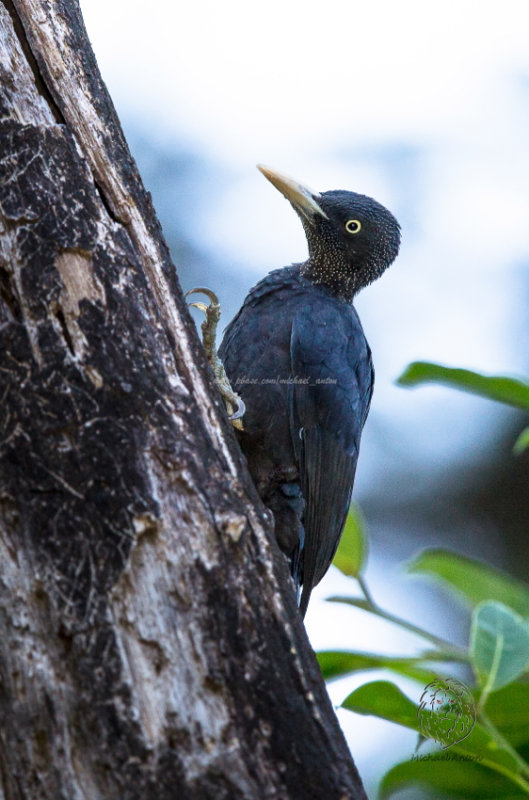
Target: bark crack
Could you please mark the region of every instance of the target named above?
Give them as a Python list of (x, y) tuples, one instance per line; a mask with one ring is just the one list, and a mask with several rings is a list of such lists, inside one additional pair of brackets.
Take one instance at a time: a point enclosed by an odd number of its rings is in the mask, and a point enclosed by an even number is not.
[(12, 0), (1, 0), (11, 18), (13, 24), (14, 30), (32, 73), (37, 90), (48, 106), (55, 120), (59, 124), (66, 124), (65, 120), (59, 107), (55, 102), (51, 93), (46, 84), (33, 53), (30, 45), (23, 25)]
[(59, 324), (63, 337), (68, 348), (72, 356), (75, 357), (76, 353), (72, 338), (70, 334), (63, 310), (60, 306), (56, 306), (53, 313)]
[(100, 199), (108, 215), (112, 221), (118, 224), (123, 224), (123, 220), (118, 217), (114, 211), (110, 202), (105, 193), (104, 189), (97, 179), (96, 174), (92, 168), (92, 176), (94, 181), (94, 185)]
[(4, 302), (13, 320), (17, 322), (22, 322), (23, 317), (20, 305), (12, 288), (11, 283), (11, 273), (4, 267), (0, 265), (0, 297)]

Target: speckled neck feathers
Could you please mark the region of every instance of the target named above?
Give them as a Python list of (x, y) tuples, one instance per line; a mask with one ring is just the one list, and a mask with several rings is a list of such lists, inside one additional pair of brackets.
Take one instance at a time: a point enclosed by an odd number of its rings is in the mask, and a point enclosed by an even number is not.
[[(351, 302), (356, 294), (379, 277), (395, 259), (400, 246), (400, 229), (398, 223), (388, 210), (371, 198), (351, 192), (331, 191), (319, 195), (319, 202), (326, 216), (316, 215), (311, 219), (301, 218), (307, 239), (310, 257), (301, 267), (302, 274), (314, 283), (325, 285), (337, 296)], [(346, 225), (350, 219), (358, 223), (359, 232), (353, 235), (347, 231)]]

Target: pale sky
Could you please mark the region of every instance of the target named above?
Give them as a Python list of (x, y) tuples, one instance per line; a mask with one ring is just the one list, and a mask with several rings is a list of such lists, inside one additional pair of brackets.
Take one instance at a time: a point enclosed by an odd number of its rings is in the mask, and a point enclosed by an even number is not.
[[(500, 4), (486, 0), (437, 3), (402, 0), (398, 3), (331, 0), (324, 5), (308, 0), (270, 0), (264, 5), (241, 0), (183, 3), (151, 2), (148, 8), (138, 0), (83, 0), (81, 5), (103, 74), (122, 109), (138, 111), (141, 105), (147, 119), (151, 114), (170, 131), (185, 135), (212, 154), (235, 165), (262, 160), (263, 153), (283, 158), (290, 149), (322, 152), (343, 140), (375, 140), (379, 142), (406, 137), (474, 140), (477, 123), (490, 123), (480, 134), (489, 142), (505, 125), (500, 118), (509, 100), (503, 92), (513, 73), (526, 71), (529, 64), (527, 3), (523, 0), (508, 0)], [(502, 89), (503, 103), (491, 104), (491, 91)]]
[[(348, 188), (372, 195), (398, 212), (404, 201), (416, 224), (411, 236), (403, 225), (403, 251), (398, 264), (373, 291), (392, 296), (411, 279), (427, 319), (418, 319), (430, 358), (465, 357), (467, 365), (489, 370), (522, 368), (498, 334), (488, 338), (489, 321), (476, 321), (479, 338), (460, 349), (467, 303), (487, 303), (494, 323), (517, 279), (505, 273), (510, 263), (527, 258), (529, 159), (529, 5), (523, 0), (430, 3), (420, 2), (367, 2), (332, 0), (324, 5), (306, 0), (272, 0), (264, 5), (245, 1), (187, 3), (152, 2), (83, 0), (81, 5), (101, 69), (120, 114), (134, 121), (157, 141), (187, 143), (229, 171), (224, 192), (208, 205), (189, 234), (258, 276), (271, 267), (299, 259), (305, 243), (299, 223), (255, 170), (256, 162), (265, 162), (319, 189)], [(416, 152), (413, 169), (392, 180), (380, 157), (405, 146)], [(433, 294), (450, 302), (455, 345), (450, 343), (442, 316), (428, 307)], [(416, 357), (409, 350), (415, 332), (409, 328), (401, 359)], [(403, 316), (417, 312), (417, 302), (408, 294)], [(413, 197), (401, 197), (411, 187)]]

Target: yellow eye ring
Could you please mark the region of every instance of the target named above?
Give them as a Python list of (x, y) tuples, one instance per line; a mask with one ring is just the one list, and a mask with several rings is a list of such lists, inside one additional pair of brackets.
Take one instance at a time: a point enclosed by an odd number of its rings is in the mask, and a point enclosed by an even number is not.
[(351, 234), (356, 234), (360, 232), (362, 226), (360, 221), (355, 219), (351, 219), (346, 222), (345, 227), (346, 231)]

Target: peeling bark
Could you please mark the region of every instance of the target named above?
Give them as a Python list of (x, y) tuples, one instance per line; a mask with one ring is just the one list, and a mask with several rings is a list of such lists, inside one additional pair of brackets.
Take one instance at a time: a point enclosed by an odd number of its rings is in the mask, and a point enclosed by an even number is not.
[(274, 542), (268, 515), (251, 484), (187, 310), (155, 216), (127, 148), (110, 100), (102, 84), (75, 0), (1, 0), (0, 11), (0, 798), (7, 800), (60, 800), (206, 798), (365, 798), (297, 612), (286, 565)]

